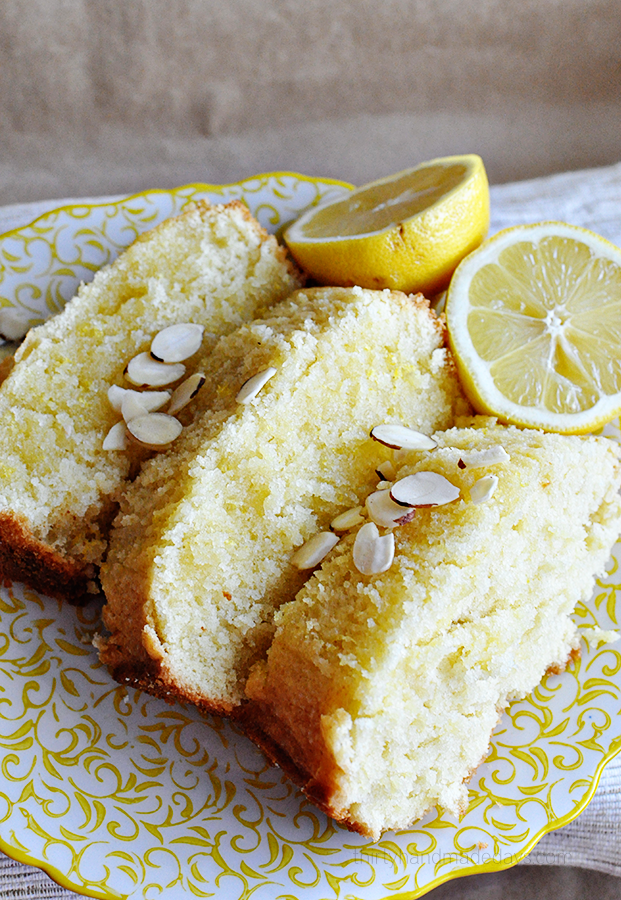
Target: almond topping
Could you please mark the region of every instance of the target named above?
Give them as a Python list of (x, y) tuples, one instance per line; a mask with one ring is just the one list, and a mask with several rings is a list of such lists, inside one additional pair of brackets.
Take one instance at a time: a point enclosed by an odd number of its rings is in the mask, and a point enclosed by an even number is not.
[(168, 410), (168, 414), (172, 415), (184, 408), (196, 395), (205, 382), (206, 378), (202, 373), (194, 373), (177, 387), (173, 392)]
[(437, 442), (429, 436), (402, 425), (396, 424), (385, 424), (374, 427), (369, 434), (373, 439), (392, 449), (421, 450), (432, 450), (437, 446)]
[(108, 388), (107, 396), (111, 406), (116, 412), (120, 413), (121, 411), (122, 400), (125, 394), (128, 389), (127, 389), (114, 384)]
[(405, 477), (396, 482), (390, 490), (390, 495), (393, 501), (401, 506), (410, 507), (432, 506), (443, 505), (451, 502), (460, 496), (460, 489), (447, 480), (443, 475), (429, 471), (421, 471)]
[(353, 563), (361, 574), (368, 575), (378, 574), (389, 569), (394, 559), (394, 535), (391, 533), (381, 536), (375, 523), (369, 522), (362, 526), (356, 536), (353, 548)]
[(391, 498), (389, 489), (386, 489), (373, 492), (367, 496), (365, 505), (370, 519), (375, 524), (385, 528), (393, 528), (397, 526), (411, 521), (415, 514), (414, 510), (407, 510), (397, 503)]
[(481, 450), (470, 450), (460, 451), (460, 461), (465, 464), (459, 468), (478, 468), (501, 463), (505, 463), (510, 460), (510, 456), (501, 445), (496, 445), (489, 448)]
[(24, 311), (9, 307), (4, 307), (0, 309), (0, 338), (10, 342), (21, 340), (26, 334), (30, 328), (29, 321)]
[(247, 379), (241, 387), (236, 397), (237, 402), (244, 404), (248, 403), (255, 398), (264, 385), (276, 374), (276, 368), (272, 367), (268, 368)]
[(499, 479), (497, 475), (490, 474), (483, 477), (473, 484), (470, 490), (470, 499), (473, 504), (478, 504), (489, 501), (493, 496), (498, 484)]
[(182, 430), (182, 424), (172, 416), (157, 412), (144, 414), (131, 419), (127, 424), (128, 430), (138, 442), (150, 447), (159, 448), (166, 446), (178, 437)]
[(139, 392), (127, 391), (122, 400), (121, 409), (122, 416), (126, 423), (128, 423), (139, 416), (143, 416), (149, 412), (146, 407), (141, 401)]
[(118, 450), (125, 450), (127, 446), (127, 433), (125, 423), (121, 421), (112, 426), (105, 438), (103, 442), (103, 449), (107, 451)]
[(157, 387), (170, 384), (180, 379), (185, 374), (185, 366), (181, 363), (170, 364), (157, 361), (146, 351), (135, 356), (128, 364), (125, 371), (125, 376), (132, 384), (142, 387)]
[(149, 412), (153, 412), (159, 409), (167, 403), (171, 396), (170, 391), (145, 391), (141, 392), (128, 389), (116, 385), (112, 385), (108, 390), (108, 398), (113, 409), (118, 412), (122, 412), (124, 398), (130, 395), (137, 399), (142, 406), (144, 411)]
[(298, 569), (303, 570), (316, 567), (339, 541), (339, 537), (331, 532), (320, 532), (312, 537), (301, 546), (292, 556), (291, 561)]
[(395, 480), (396, 474), (395, 466), (390, 460), (386, 460), (377, 466), (375, 471), (380, 479), (391, 482)]
[(342, 513), (333, 520), (330, 525), (331, 530), (338, 532), (344, 532), (349, 530), (364, 522), (363, 510), (363, 506), (358, 506)]
[(158, 361), (168, 363), (176, 363), (184, 361), (197, 352), (201, 345), (203, 337), (204, 326), (192, 323), (179, 323), (163, 329), (153, 339), (150, 350), (151, 356)]

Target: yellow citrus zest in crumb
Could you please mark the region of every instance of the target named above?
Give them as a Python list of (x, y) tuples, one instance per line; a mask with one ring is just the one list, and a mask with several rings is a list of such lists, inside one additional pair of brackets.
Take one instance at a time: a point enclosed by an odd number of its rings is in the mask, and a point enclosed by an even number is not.
[(602, 426), (621, 412), (621, 250), (603, 238), (587, 230), (555, 221), (506, 229), (489, 240), (460, 264), (451, 282), (446, 305), (449, 339), (466, 393), (477, 411), (497, 416), (503, 422), (562, 433), (586, 433)]
[(358, 285), (373, 289), (387, 288), (430, 295), (445, 289), (459, 261), (480, 244), (489, 227), (489, 192), (487, 178), (482, 160), (475, 154), (436, 159), (360, 187), (344, 197), (310, 209), (286, 230), (284, 238), (295, 260), (319, 283), (344, 286)]

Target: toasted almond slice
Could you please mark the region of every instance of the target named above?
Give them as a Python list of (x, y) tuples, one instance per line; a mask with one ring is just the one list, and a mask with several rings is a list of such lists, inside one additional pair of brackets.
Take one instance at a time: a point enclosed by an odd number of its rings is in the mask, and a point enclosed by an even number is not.
[(342, 513), (332, 520), (330, 527), (332, 531), (339, 532), (344, 532), (364, 522), (363, 510), (363, 506), (358, 506)]
[(113, 425), (106, 436), (103, 442), (103, 449), (107, 451), (124, 450), (127, 446), (127, 434), (125, 422), (121, 421)]
[(373, 492), (367, 496), (365, 505), (370, 519), (377, 525), (387, 528), (392, 528), (412, 520), (415, 514), (415, 510), (407, 510), (392, 500), (389, 489), (386, 489)]
[(194, 373), (177, 387), (173, 392), (168, 409), (168, 414), (172, 415), (178, 412), (186, 406), (196, 395), (205, 382), (206, 378), (202, 373)]
[(128, 390), (123, 398), (121, 406), (121, 412), (124, 420), (127, 423), (136, 418), (144, 415), (150, 412), (146, 405), (142, 400), (142, 393)]
[(447, 480), (443, 475), (429, 471), (421, 471), (405, 477), (396, 482), (390, 490), (390, 495), (393, 501), (402, 506), (409, 507), (432, 506), (443, 505), (451, 502), (460, 496), (460, 489)]
[(116, 412), (120, 413), (121, 411), (122, 401), (128, 389), (122, 387), (114, 384), (108, 388), (107, 396), (111, 406)]
[(179, 323), (163, 329), (153, 339), (150, 350), (151, 356), (158, 361), (168, 363), (176, 363), (184, 361), (197, 352), (201, 345), (203, 337), (204, 326), (192, 323)]
[(492, 497), (498, 485), (499, 480), (497, 475), (492, 474), (481, 477), (478, 481), (474, 483), (470, 489), (470, 499), (473, 504), (479, 504), (489, 501)]
[(152, 447), (160, 448), (169, 444), (178, 437), (182, 430), (182, 424), (174, 417), (158, 412), (140, 415), (130, 420), (127, 424), (128, 430), (133, 437), (142, 444)]
[(180, 379), (185, 373), (185, 366), (181, 363), (168, 364), (154, 360), (148, 352), (143, 352), (134, 357), (128, 364), (125, 371), (126, 379), (138, 387), (158, 387), (170, 384)]
[(421, 450), (432, 450), (437, 446), (437, 442), (429, 436), (402, 425), (396, 424), (385, 424), (376, 426), (371, 430), (370, 435), (373, 439), (392, 449)]
[(331, 532), (320, 532), (312, 537), (301, 546), (292, 556), (291, 561), (298, 569), (304, 570), (316, 567), (336, 544), (339, 540), (338, 536)]
[(386, 460), (377, 466), (375, 471), (380, 479), (391, 482), (395, 480), (396, 474), (395, 467), (391, 460)]
[(274, 367), (268, 367), (268, 368), (256, 374), (247, 380), (240, 389), (236, 397), (237, 402), (244, 404), (249, 403), (259, 392), (262, 388), (276, 373), (277, 369)]
[(353, 559), (355, 567), (364, 575), (380, 574), (390, 568), (394, 558), (394, 535), (391, 533), (381, 536), (375, 523), (369, 522), (362, 526), (356, 536), (353, 548)]
[(489, 448), (481, 450), (468, 450), (460, 451), (460, 459), (464, 466), (470, 468), (480, 468), (510, 461), (510, 456), (501, 445), (496, 445)]
[(30, 328), (29, 319), (25, 311), (11, 307), (2, 307), (0, 310), (0, 338), (10, 342), (15, 341), (20, 341), (26, 334)]
[(108, 390), (108, 398), (114, 411), (121, 413), (124, 398), (129, 395), (138, 399), (143, 408), (143, 411), (149, 412), (153, 412), (164, 406), (171, 396), (170, 391), (136, 391), (115, 385), (112, 385)]
[(169, 390), (159, 391), (149, 391), (135, 392), (129, 388), (128, 393), (134, 394), (139, 398), (140, 402), (148, 412), (154, 412), (162, 408), (171, 398), (171, 393)]

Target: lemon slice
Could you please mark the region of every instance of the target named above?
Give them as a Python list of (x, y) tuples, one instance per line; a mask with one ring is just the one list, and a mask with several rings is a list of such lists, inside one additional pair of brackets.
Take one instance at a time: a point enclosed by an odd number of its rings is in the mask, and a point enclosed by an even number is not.
[(356, 189), (347, 196), (310, 209), (285, 231), (284, 238), (297, 262), (319, 283), (343, 286), (357, 285), (378, 289), (388, 288), (408, 292), (420, 291), (429, 295), (445, 289), (458, 262), (481, 243), (489, 227), (489, 188), (482, 160), (476, 154), (436, 159)]
[(495, 415), (504, 422), (563, 433), (585, 433), (601, 426), (621, 412), (621, 250), (603, 238), (584, 229), (555, 222), (509, 228), (484, 243), (457, 267), (447, 294), (446, 312), (450, 343), (466, 393), (477, 411)]

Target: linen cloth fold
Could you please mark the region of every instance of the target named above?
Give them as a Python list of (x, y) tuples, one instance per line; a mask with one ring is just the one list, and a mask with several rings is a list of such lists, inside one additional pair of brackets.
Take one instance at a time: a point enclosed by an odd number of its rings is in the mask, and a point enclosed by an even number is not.
[[(525, 181), (491, 186), (491, 233), (513, 225), (542, 221), (558, 220), (591, 229), (621, 247), (621, 162), (612, 166), (569, 172)], [(562, 885), (561, 894), (567, 898), (582, 896), (577, 893), (568, 893), (567, 879), (559, 880), (559, 867), (579, 867), (621, 877), (621, 754), (605, 767), (595, 794), (587, 809), (573, 822), (543, 837), (524, 862), (529, 865), (545, 866), (536, 882), (542, 896), (555, 896), (555, 884)], [(57, 885), (42, 872), (14, 861), (0, 854), (0, 898), (40, 900), (44, 898), (71, 898), (79, 896)], [(66, 204), (73, 200), (56, 200), (0, 207), (0, 234), (30, 222), (47, 211)], [(511, 880), (518, 881), (511, 871), (483, 877), (491, 879), (485, 891), (486, 900), (500, 900), (514, 895), (510, 888)], [(471, 896), (467, 878), (460, 878), (438, 889), (439, 893), (450, 891), (452, 900)], [(80, 202), (104, 202), (117, 197), (80, 198)]]

